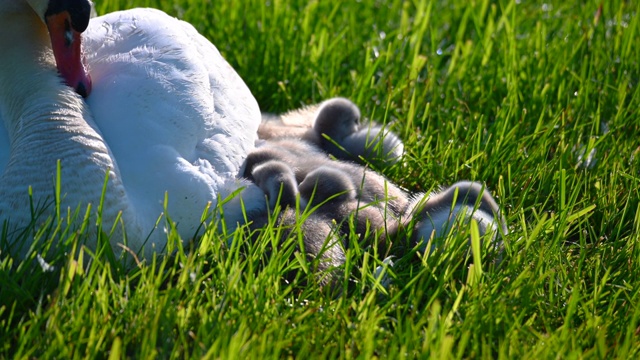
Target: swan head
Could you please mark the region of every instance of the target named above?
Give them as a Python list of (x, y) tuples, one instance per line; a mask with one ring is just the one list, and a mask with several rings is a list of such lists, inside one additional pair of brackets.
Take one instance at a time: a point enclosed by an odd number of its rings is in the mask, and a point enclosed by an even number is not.
[(88, 96), (91, 90), (91, 80), (82, 61), (81, 34), (88, 26), (91, 15), (91, 0), (26, 0), (33, 9), (46, 25), (48, 29), (58, 71), (68, 85), (74, 88), (78, 93), (84, 97)]

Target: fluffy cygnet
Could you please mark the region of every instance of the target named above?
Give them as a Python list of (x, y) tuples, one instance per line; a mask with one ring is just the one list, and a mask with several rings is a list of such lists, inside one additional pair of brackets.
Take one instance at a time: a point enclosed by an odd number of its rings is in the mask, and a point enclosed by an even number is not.
[[(491, 233), (491, 241), (495, 242), (498, 237), (508, 233), (506, 223), (499, 206), (485, 186), (477, 182), (461, 181), (442, 191), (415, 198), (414, 202), (409, 207), (409, 214), (406, 218), (406, 225), (414, 220), (412, 241), (417, 244), (421, 244), (421, 250), (426, 250), (427, 243), (431, 239), (445, 236), (450, 232), (457, 221), (468, 222), (471, 218), (477, 222), (480, 236)], [(494, 244), (494, 248), (500, 248), (502, 244), (501, 241)], [(431, 250), (435, 249), (434, 243)]]
[(402, 215), (409, 204), (408, 194), (392, 183), (383, 176), (363, 166), (354, 163), (332, 160), (324, 153), (316, 147), (304, 141), (297, 139), (281, 139), (265, 141), (259, 147), (248, 155), (244, 176), (253, 181), (252, 171), (255, 167), (271, 160), (276, 160), (287, 164), (295, 174), (296, 181), (300, 183), (312, 172), (322, 167), (329, 167), (340, 171), (350, 178), (356, 190), (356, 199), (364, 203), (379, 203), (384, 202), (384, 206), (396, 216)]
[(306, 107), (292, 111), (281, 116), (263, 115), (263, 120), (258, 131), (259, 138), (265, 140), (273, 139), (294, 138), (301, 139), (317, 146), (323, 150), (339, 159), (360, 162), (365, 162), (381, 164), (390, 164), (398, 162), (402, 155), (404, 148), (402, 141), (393, 133), (374, 123), (364, 124), (360, 123), (361, 116), (359, 108), (350, 100), (343, 98), (332, 98), (320, 104)]
[[(341, 241), (331, 221), (316, 214), (304, 214), (304, 221), (296, 228), (296, 203), (298, 196), (298, 187), (292, 170), (287, 164), (274, 160), (269, 160), (254, 167), (251, 174), (253, 180), (266, 194), (269, 209), (272, 213), (279, 205), (278, 224), (285, 229), (285, 238), (292, 236), (298, 231), (303, 240), (305, 253), (309, 261), (318, 258), (317, 267), (314, 272), (316, 274), (318, 283), (323, 286), (334, 283), (340, 276), (340, 266), (344, 264), (345, 257)], [(253, 218), (253, 229), (262, 228), (269, 220), (269, 212)]]
[(391, 131), (385, 130), (382, 126), (372, 123), (364, 125), (360, 123), (361, 116), (358, 107), (348, 99), (342, 98), (335, 98), (324, 102), (318, 111), (312, 128), (318, 136), (319, 144), (325, 151), (340, 159), (362, 162), (362, 159), (375, 163), (386, 164), (396, 163), (401, 158), (404, 148), (402, 141)]
[[(388, 209), (386, 201), (379, 201), (368, 203), (359, 199), (358, 183), (354, 183), (349, 174), (335, 167), (324, 165), (309, 173), (299, 185), (300, 196), (311, 206), (315, 208), (315, 212), (325, 217), (335, 220), (340, 226), (341, 232), (347, 236), (353, 229), (362, 239), (373, 240), (378, 239), (378, 248), (383, 252), (387, 251), (386, 237), (397, 232), (398, 226), (397, 218), (398, 214)], [(376, 198), (385, 199), (385, 193), (377, 194)], [(353, 224), (349, 219), (353, 215)]]
[(296, 197), (298, 194), (298, 186), (293, 172), (290, 167), (281, 161), (273, 160), (269, 160), (254, 167), (251, 173), (252, 178), (256, 185), (264, 191), (269, 205), (269, 209), (273, 210), (278, 205), (284, 208), (288, 206), (295, 208)]
[[(420, 244), (423, 251), (427, 243), (432, 237), (442, 238), (450, 232), (457, 220), (467, 222), (472, 218), (478, 223), (480, 236), (491, 233), (491, 240), (498, 249), (502, 242), (496, 242), (498, 236), (507, 233), (505, 221), (495, 200), (482, 184), (475, 182), (463, 181), (443, 190), (426, 195), (411, 196), (376, 172), (354, 163), (332, 160), (316, 147), (307, 142), (297, 139), (267, 140), (248, 156), (245, 175), (260, 185), (266, 180), (256, 178), (256, 174), (262, 173), (270, 179), (271, 188), (264, 191), (272, 198), (279, 196), (291, 206), (292, 200), (299, 194), (301, 208), (313, 209), (312, 214), (321, 219), (336, 221), (343, 236), (355, 231), (362, 239), (371, 240), (377, 237), (379, 249), (384, 252), (389, 246), (388, 241), (401, 227), (411, 233), (411, 244)], [(280, 183), (287, 183), (290, 189), (283, 189), (280, 194)], [(324, 238), (315, 240), (308, 238), (307, 242), (319, 241), (324, 244)], [(365, 234), (374, 235), (368, 238)]]

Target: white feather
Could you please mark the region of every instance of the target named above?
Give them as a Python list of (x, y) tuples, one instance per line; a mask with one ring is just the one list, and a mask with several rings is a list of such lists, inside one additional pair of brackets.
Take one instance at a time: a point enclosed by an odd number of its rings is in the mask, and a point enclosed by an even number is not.
[[(106, 196), (105, 225), (109, 225), (121, 210), (131, 249), (138, 251), (163, 210), (165, 191), (169, 199), (168, 212), (184, 239), (192, 237), (200, 225), (200, 217), (208, 202), (215, 202), (244, 187), (244, 204), (250, 211), (262, 211), (264, 195), (256, 186), (237, 178), (247, 153), (253, 149), (261, 116), (257, 103), (242, 80), (211, 43), (203, 37), (189, 24), (152, 9), (135, 9), (110, 14), (92, 19), (83, 37), (83, 47), (93, 82), (93, 91), (85, 102), (59, 81), (50, 54), (44, 63), (29, 59), (17, 65), (11, 55), (0, 55), (0, 85), (11, 85), (12, 89), (0, 90), (0, 118), (5, 124), (0, 131), (0, 221), (10, 219), (13, 226), (24, 226), (30, 221), (27, 187), (31, 185), (37, 198), (52, 196), (56, 160), (62, 158), (63, 206), (75, 207), (79, 203), (97, 205), (106, 171), (110, 171), (110, 181)], [(37, 19), (24, 5), (22, 17), (5, 15), (7, 6), (0, 6), (0, 16), (19, 30), (26, 25), (17, 22), (30, 22), (29, 27), (40, 29), (44, 25), (33, 22)], [(232, 228), (242, 218), (240, 199), (236, 199), (225, 205), (225, 217)], [(36, 37), (23, 50), (23, 55), (33, 51), (50, 52)], [(23, 117), (37, 125), (35, 135), (10, 129), (22, 126)], [(157, 250), (167, 241), (163, 231), (154, 231), (150, 240)], [(38, 109), (32, 113), (17, 113), (11, 103), (17, 100), (31, 102), (25, 109)], [(37, 83), (37, 96), (18, 98), (26, 89), (14, 90)], [(9, 72), (37, 75), (20, 84)], [(146, 256), (153, 251), (152, 246), (146, 246)], [(66, 118), (57, 123), (56, 116)]]

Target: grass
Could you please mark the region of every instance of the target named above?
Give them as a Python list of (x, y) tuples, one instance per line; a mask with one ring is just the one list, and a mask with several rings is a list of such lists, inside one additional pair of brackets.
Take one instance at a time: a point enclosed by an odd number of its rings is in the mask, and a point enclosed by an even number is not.
[[(354, 99), (366, 116), (389, 124), (406, 141), (405, 165), (379, 169), (394, 181), (415, 192), (463, 179), (484, 181), (505, 209), (511, 233), (505, 238), (505, 256), (499, 267), (483, 262), (481, 271), (465, 264), (464, 236), (454, 237), (440, 254), (422, 258), (411, 252), (395, 261), (388, 291), (374, 274), (382, 259), (368, 249), (349, 248), (339, 297), (309, 281), (305, 262), (287, 261), (296, 239), (274, 252), (265, 251), (279, 239), (279, 229), (271, 224), (252, 241), (246, 230), (236, 233), (231, 248), (213, 224), (193, 250), (184, 249), (174, 232), (167, 233), (175, 256), (150, 259), (143, 267), (128, 271), (104, 248), (94, 254), (79, 245), (84, 234), (97, 230), (91, 226), (76, 234), (56, 224), (33, 231), (44, 247), (61, 240), (69, 244), (66, 252), (42, 251), (53, 272), (34, 258), (20, 263), (0, 253), (0, 357), (14, 358), (188, 358), (193, 357), (232, 358), (310, 357), (341, 358), (634, 358), (640, 351), (640, 113), (640, 44), (639, 3), (632, 1), (425, 1), (266, 1), (218, 2), (187, 0), (101, 0), (97, 5), (99, 14), (137, 6), (158, 7), (189, 22), (212, 41), (246, 81), (264, 111), (279, 112), (339, 95)], [(299, 270), (287, 282), (282, 279), (293, 267)], [(77, 266), (91, 258), (90, 267)]]

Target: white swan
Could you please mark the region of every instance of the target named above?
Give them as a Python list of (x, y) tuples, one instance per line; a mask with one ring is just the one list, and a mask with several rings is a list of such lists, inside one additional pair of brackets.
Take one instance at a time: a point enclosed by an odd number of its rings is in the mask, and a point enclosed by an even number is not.
[[(147, 256), (165, 246), (166, 234), (160, 229), (154, 230), (156, 221), (163, 212), (164, 196), (168, 193), (168, 214), (178, 225), (179, 233), (186, 239), (193, 237), (201, 223), (200, 217), (208, 202), (217, 202), (242, 187), (247, 211), (264, 211), (264, 194), (257, 186), (237, 179), (247, 153), (253, 149), (261, 116), (257, 103), (244, 83), (213, 45), (188, 24), (156, 10), (138, 9), (113, 13), (92, 19), (82, 37), (87, 68), (92, 76), (93, 88), (82, 75), (82, 69), (60, 70), (67, 82), (82, 92), (92, 92), (85, 101), (61, 81), (55, 69), (51, 46), (58, 44), (55, 39), (48, 40), (44, 20), (52, 28), (50, 15), (74, 13), (64, 6), (86, 6), (89, 0), (0, 0), (0, 23), (4, 24), (0, 41), (0, 119), (4, 126), (0, 127), (0, 224), (8, 219), (13, 231), (31, 222), (28, 187), (32, 187), (35, 200), (52, 199), (57, 158), (62, 160), (62, 208), (99, 203), (105, 176), (109, 174), (103, 217), (105, 229), (112, 225), (120, 211), (128, 241), (127, 246), (137, 252), (144, 247)], [(225, 220), (230, 227), (243, 219), (239, 199), (225, 205)], [(63, 45), (77, 44), (79, 37), (72, 40), (73, 16), (62, 23)], [(24, 254), (29, 244), (13, 244), (13, 250)], [(112, 241), (121, 241), (123, 236), (115, 236)]]

